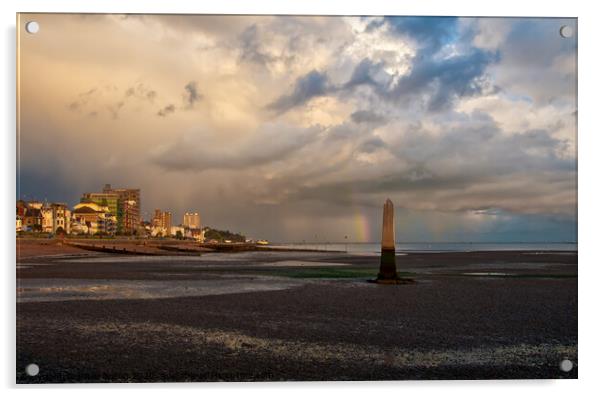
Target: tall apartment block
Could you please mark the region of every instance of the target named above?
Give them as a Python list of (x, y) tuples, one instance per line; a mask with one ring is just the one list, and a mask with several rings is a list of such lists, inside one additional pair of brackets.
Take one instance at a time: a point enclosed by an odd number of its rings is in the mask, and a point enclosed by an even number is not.
[(169, 233), (172, 225), (172, 216), (171, 212), (167, 211), (163, 211), (159, 209), (156, 209), (153, 217), (152, 222), (153, 227), (163, 228), (167, 230), (167, 233)]
[(82, 200), (89, 200), (98, 204), (109, 207), (110, 212), (117, 217), (117, 234), (131, 234), (136, 232), (141, 223), (140, 212), (141, 214), (140, 193), (140, 189), (118, 188), (112, 188), (110, 184), (105, 184), (102, 193), (84, 193)]
[(201, 227), (201, 222), (199, 213), (196, 212), (192, 213), (188, 213), (188, 212), (184, 214), (183, 222), (183, 226), (192, 229), (200, 229)]
[[(110, 184), (104, 184), (103, 193), (112, 193), (117, 194), (121, 203), (121, 226), (124, 233), (130, 234), (135, 232), (141, 224), (141, 198), (140, 189), (122, 188), (112, 188)], [(118, 215), (118, 230), (119, 228), (119, 213)]]

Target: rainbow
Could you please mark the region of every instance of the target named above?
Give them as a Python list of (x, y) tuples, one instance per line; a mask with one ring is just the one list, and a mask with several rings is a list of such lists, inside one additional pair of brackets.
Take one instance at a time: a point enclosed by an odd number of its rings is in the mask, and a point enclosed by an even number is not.
[(360, 242), (371, 242), (372, 240), (370, 224), (370, 220), (368, 216), (367, 216), (358, 209), (356, 209), (354, 216), (354, 226), (355, 236), (349, 236), (351, 241)]

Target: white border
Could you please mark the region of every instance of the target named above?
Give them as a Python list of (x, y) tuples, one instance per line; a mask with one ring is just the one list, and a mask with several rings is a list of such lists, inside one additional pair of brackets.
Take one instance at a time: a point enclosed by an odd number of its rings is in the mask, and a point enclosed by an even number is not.
[[(249, 393), (253, 395), (304, 395), (318, 391), (331, 392), (339, 388), (347, 395), (364, 395), (373, 389), (377, 393), (417, 393), (455, 395), (470, 395), (507, 396), (516, 393), (544, 393), (551, 396), (558, 395), (592, 394), (599, 387), (600, 351), (600, 301), (601, 264), (595, 248), (600, 242), (598, 207), (602, 202), (600, 169), (601, 132), (597, 118), (600, 113), (600, 75), (602, 67), (598, 53), (601, 19), (591, 1), (561, 1), (527, 2), (523, 0), (505, 0), (501, 2), (473, 1), (469, 0), (439, 1), (426, 0), (409, 2), (377, 0), (364, 1), (268, 0), (234, 0), (229, 2), (177, 0), (126, 2), (118, 0), (76, 1), (6, 0), (0, 3), (2, 9), (3, 55), (1, 64), (4, 93), (0, 97), (1, 119), (7, 122), (2, 144), (3, 188), (1, 213), (2, 225), (3, 278), (4, 283), (2, 309), (3, 318), (2, 335), (1, 383), (10, 393), (21, 392), (27, 394), (41, 393), (60, 396), (82, 394), (82, 387), (87, 395), (102, 396), (109, 392), (121, 394), (130, 393), (132, 388), (143, 388), (145, 394), (152, 396), (163, 395), (167, 389), (175, 388), (181, 393), (197, 395), (201, 393)], [(14, 225), (13, 211), (15, 199), (15, 15), (18, 11), (27, 12), (211, 13), (258, 14), (401, 15), (521, 16), (579, 17), (579, 296), (579, 381), (479, 381), (304, 383), (110, 385), (96, 386), (74, 385), (37, 387), (15, 387), (14, 320)]]

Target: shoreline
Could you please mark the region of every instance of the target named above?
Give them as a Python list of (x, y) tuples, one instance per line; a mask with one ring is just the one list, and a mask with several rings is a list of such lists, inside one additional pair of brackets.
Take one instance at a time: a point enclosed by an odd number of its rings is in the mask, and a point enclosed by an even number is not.
[[(577, 322), (578, 253), (502, 251), (426, 253), (410, 253), (396, 256), (398, 273), (416, 280), (412, 285), (385, 286), (367, 282), (377, 276), (380, 257), (349, 253), (284, 251), (204, 252), (195, 256), (185, 255), (150, 256), (109, 254), (62, 246), (32, 244), (17, 266), (17, 383), (208, 381), (476, 379), (533, 378), (574, 378), (578, 377)], [(23, 368), (32, 361), (40, 365), (40, 376), (27, 377)], [(570, 373), (561, 373), (557, 364), (566, 357), (576, 365)]]
[[(122, 239), (72, 239), (16, 238), (16, 244), (17, 262), (23, 259), (47, 255), (54, 255), (93, 252), (118, 255), (166, 256), (183, 255), (201, 255), (205, 253), (273, 252), (294, 253), (326, 253), (362, 256), (380, 256), (380, 252), (365, 252), (349, 250), (344, 250), (290, 247), (276, 245), (270, 246), (238, 243), (230, 244), (208, 244), (177, 240), (144, 240)], [(579, 250), (561, 250), (539, 249), (467, 250), (463, 249), (453, 250), (428, 250), (414, 249), (410, 250), (396, 249), (396, 255), (400, 256), (420, 254), (429, 255), (490, 254), (498, 254), (504, 256), (514, 253), (521, 253), (525, 255), (568, 255), (577, 254)]]

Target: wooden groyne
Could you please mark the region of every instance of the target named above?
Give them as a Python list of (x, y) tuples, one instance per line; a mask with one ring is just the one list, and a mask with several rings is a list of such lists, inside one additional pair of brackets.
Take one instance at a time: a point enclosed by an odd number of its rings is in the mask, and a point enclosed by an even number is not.
[(149, 255), (154, 256), (161, 255), (161, 253), (155, 251), (151, 251), (147, 249), (142, 249), (139, 246), (127, 247), (117, 245), (103, 244), (90, 244), (75, 242), (71, 242), (65, 241), (64, 244), (78, 248), (90, 251), (101, 252), (106, 253), (126, 255)]
[(150, 255), (154, 256), (179, 255), (200, 255), (204, 253), (219, 252), (227, 253), (257, 251), (268, 252), (296, 252), (335, 253), (344, 253), (344, 251), (337, 251), (313, 249), (274, 247), (252, 244), (232, 244), (228, 243), (208, 244), (155, 244), (148, 242), (142, 244), (138, 244), (130, 242), (110, 242), (96, 243), (72, 241), (64, 240), (62, 243), (73, 247), (90, 251), (124, 255)]
[(166, 251), (182, 253), (197, 254), (209, 252), (215, 252), (215, 250), (210, 248), (195, 246), (190, 246), (168, 245), (158, 245), (157, 248)]

